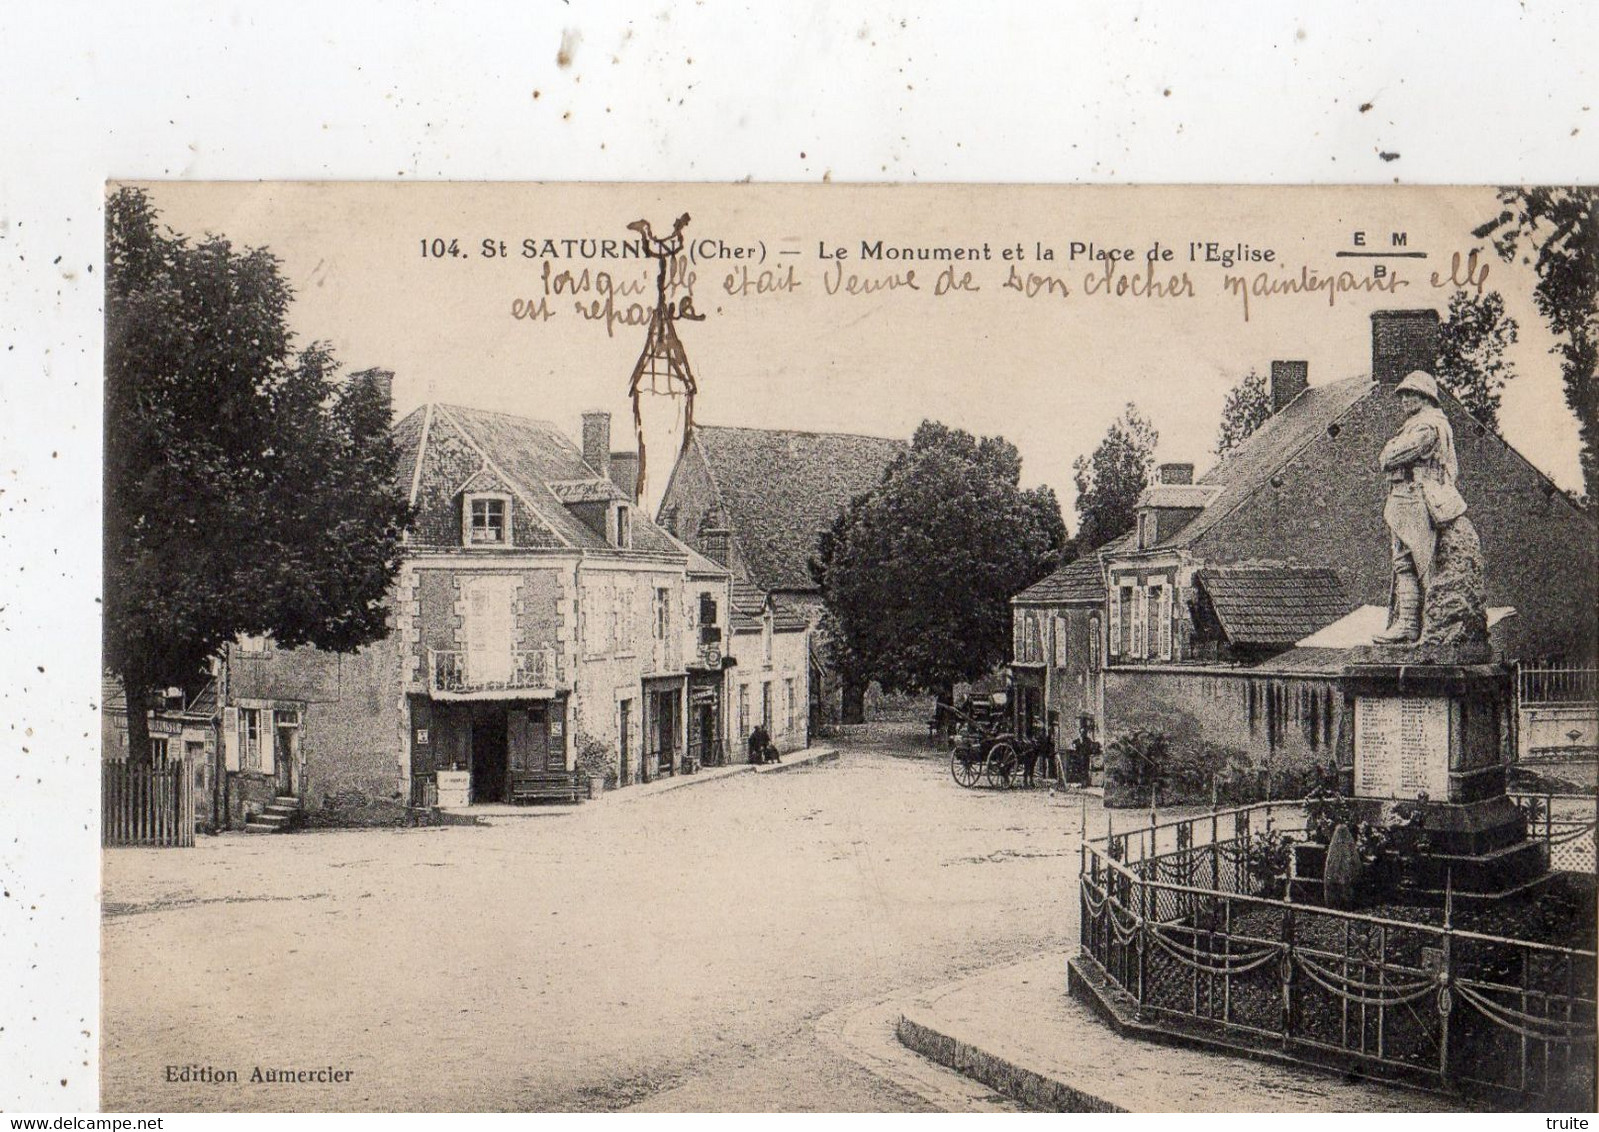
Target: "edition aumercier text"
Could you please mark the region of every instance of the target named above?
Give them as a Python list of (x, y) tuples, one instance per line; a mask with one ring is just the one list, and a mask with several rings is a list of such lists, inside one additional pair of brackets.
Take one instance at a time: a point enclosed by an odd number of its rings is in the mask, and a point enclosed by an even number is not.
[[(353, 1078), (353, 1070), (325, 1066), (313, 1068), (271, 1067), (253, 1066), (244, 1079), (245, 1084), (286, 1084), (347, 1083)], [(168, 1083), (236, 1084), (241, 1082), (240, 1071), (233, 1069), (225, 1069), (204, 1065), (166, 1065), (164, 1077)]]

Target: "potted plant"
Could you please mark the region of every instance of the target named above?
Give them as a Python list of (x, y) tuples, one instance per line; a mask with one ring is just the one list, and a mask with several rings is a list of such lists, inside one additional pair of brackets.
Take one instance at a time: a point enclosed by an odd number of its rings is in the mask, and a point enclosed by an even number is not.
[(579, 735), (575, 760), (577, 772), (587, 776), (590, 798), (596, 797), (616, 781), (616, 769), (611, 756), (609, 745), (593, 737)]

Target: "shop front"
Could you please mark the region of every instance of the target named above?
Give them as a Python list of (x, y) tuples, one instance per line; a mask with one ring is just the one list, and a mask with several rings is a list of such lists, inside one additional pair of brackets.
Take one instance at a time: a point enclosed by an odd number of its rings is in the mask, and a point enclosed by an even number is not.
[(411, 763), (413, 804), (449, 806), (509, 802), (518, 775), (562, 774), (569, 769), (566, 717), (567, 697), (563, 694), (548, 698), (503, 700), (486, 699), (443, 701), (421, 696), (411, 696)]

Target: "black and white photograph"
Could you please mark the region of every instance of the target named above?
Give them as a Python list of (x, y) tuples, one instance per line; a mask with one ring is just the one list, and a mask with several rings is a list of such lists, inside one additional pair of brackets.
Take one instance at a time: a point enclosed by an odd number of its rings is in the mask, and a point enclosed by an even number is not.
[(1157, 189), (121, 183), (107, 187), (102, 1095), (113, 1109), (1095, 1111), (1586, 1109), (1594, 1092), (1595, 819), (1594, 192), (1584, 189)]
[(996, 1120), (1034, 1113), (1129, 1126), (1268, 1127), (1298, 1118), (1584, 1132), (1599, 1105), (1599, 139), (1592, 96), (1599, 11), (1563, 0), (1193, 4), (573, 2), (455, 5), (167, 0), (133, 6), (18, 0), (0, 14), (0, 979), (0, 1107), (14, 1130), (152, 1132), (286, 1120), (384, 1126), (464, 1113), (475, 1123)]

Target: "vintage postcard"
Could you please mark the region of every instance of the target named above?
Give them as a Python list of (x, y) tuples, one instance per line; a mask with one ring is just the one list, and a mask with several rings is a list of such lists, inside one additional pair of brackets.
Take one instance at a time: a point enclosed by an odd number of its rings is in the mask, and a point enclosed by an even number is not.
[(101, 1094), (106, 1109), (160, 1111), (1586, 1111), (1594, 1108), (1596, 866), (1599, 242), (1593, 189), (141, 182), (106, 186)]

